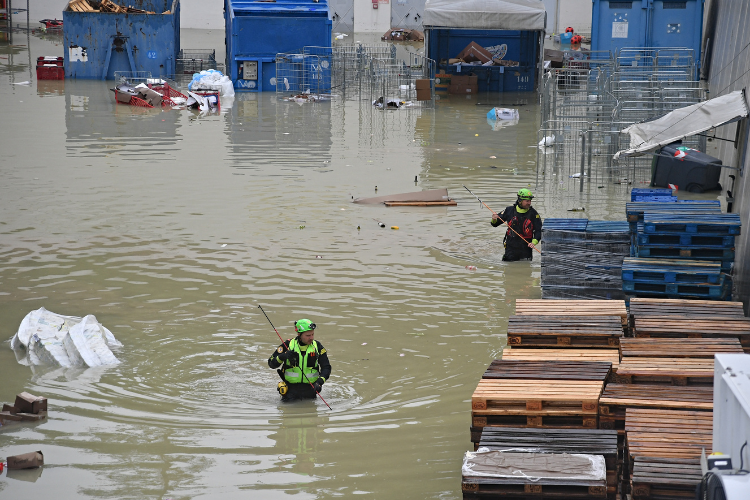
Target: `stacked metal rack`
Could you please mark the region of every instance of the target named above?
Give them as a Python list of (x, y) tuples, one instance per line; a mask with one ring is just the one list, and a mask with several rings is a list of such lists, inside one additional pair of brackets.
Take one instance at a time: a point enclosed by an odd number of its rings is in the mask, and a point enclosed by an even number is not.
[[(542, 123), (538, 136), (540, 145), (537, 157), (537, 175), (552, 173), (559, 175), (579, 174), (582, 190), (584, 176), (598, 180), (626, 179), (631, 182), (650, 179), (651, 156), (624, 158), (616, 162), (611, 158), (616, 152), (629, 146), (630, 136), (620, 131), (633, 124), (657, 118), (673, 110), (703, 101), (706, 97), (703, 83), (692, 80), (696, 64), (692, 49), (672, 48), (622, 49), (614, 54), (607, 52), (581, 52), (579, 57), (564, 57), (564, 67), (551, 70), (545, 74), (542, 85), (541, 108)], [(689, 146), (705, 151), (705, 137), (700, 137), (684, 142)]]
[[(386, 100), (393, 100), (397, 102), (410, 101), (412, 105), (431, 105), (434, 101), (416, 101), (416, 80), (427, 79), (434, 82), (435, 64), (433, 60), (417, 54), (409, 54), (409, 61), (396, 59), (396, 47), (392, 44), (376, 44), (368, 45), (359, 43), (351, 45), (340, 45), (332, 47), (305, 47), (296, 53), (276, 54), (276, 90), (279, 95), (288, 96), (298, 94), (307, 94), (328, 97), (335, 95), (365, 99), (371, 102), (382, 97)], [(429, 95), (434, 97), (434, 89)]]

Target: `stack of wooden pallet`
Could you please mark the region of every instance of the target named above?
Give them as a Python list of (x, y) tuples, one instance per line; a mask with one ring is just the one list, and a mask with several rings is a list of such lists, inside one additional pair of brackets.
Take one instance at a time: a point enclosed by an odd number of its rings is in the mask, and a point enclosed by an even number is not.
[(614, 497), (617, 492), (617, 482), (620, 475), (618, 457), (618, 436), (616, 431), (610, 430), (586, 429), (546, 429), (485, 427), (481, 435), (479, 450), (485, 450), (511, 452), (584, 454), (603, 456), (605, 461), (607, 482), (607, 497)]
[(643, 317), (634, 316), (633, 323), (633, 335), (637, 338), (701, 338), (705, 339), (714, 338), (725, 339), (738, 338), (745, 352), (750, 353), (750, 318), (729, 317), (706, 319), (687, 316)]
[(698, 319), (714, 319), (727, 317), (734, 318), (744, 318), (743, 303), (727, 301), (720, 302), (707, 300), (671, 299), (663, 298), (632, 298), (630, 302), (630, 313), (632, 317), (644, 318), (649, 317), (662, 317), (673, 316), (688, 317)]
[[(75, 12), (108, 13), (124, 13), (147, 14), (155, 14), (155, 11), (148, 11), (131, 7), (125, 7), (115, 3), (110, 0), (71, 0), (68, 4), (68, 10)], [(170, 13), (170, 10), (163, 13), (166, 14)]]
[(515, 315), (536, 316), (563, 316), (567, 315), (580, 316), (620, 316), (623, 326), (627, 324), (628, 312), (624, 300), (558, 300), (536, 299), (516, 299)]
[(699, 461), (703, 449), (709, 455), (712, 444), (712, 412), (704, 411), (684, 411), (628, 408), (625, 421), (627, 456), (626, 465), (630, 473), (630, 487), (633, 499), (643, 500), (654, 498), (691, 498), (701, 478)]
[(569, 362), (561, 361), (518, 361), (496, 360), (489, 366), (472, 397), (472, 418), (471, 439), (476, 444), (480, 441), (482, 430), (488, 426), (569, 428), (597, 428), (598, 400), (611, 368), (610, 363)]

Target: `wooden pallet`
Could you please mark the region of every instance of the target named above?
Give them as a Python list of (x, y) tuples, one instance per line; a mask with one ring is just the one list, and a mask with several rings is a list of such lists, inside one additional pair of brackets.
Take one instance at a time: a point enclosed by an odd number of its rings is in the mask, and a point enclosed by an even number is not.
[[(606, 474), (589, 472), (589, 477), (582, 477), (578, 474), (571, 473), (571, 469), (576, 470), (588, 470), (592, 461), (597, 462), (601, 465), (602, 457), (592, 456), (573, 456), (565, 454), (543, 453), (489, 452), (465, 456), (462, 471), (462, 491), (465, 498), (474, 498), (486, 496), (501, 496), (505, 498), (554, 497), (579, 498), (605, 498), (607, 494)], [(493, 477), (487, 474), (498, 474)]]
[(600, 349), (588, 349), (564, 348), (560, 349), (550, 348), (542, 348), (512, 347), (508, 346), (503, 349), (502, 355), (502, 359), (510, 360), (541, 361), (550, 361), (554, 360), (567, 361), (608, 362), (612, 364), (612, 372), (616, 372), (619, 365), (619, 350), (614, 348)]
[(634, 459), (641, 457), (694, 459), (700, 457), (702, 448), (706, 450), (706, 454), (711, 454), (712, 444), (713, 412), (705, 411), (688, 411), (653, 409), (627, 408), (626, 413), (625, 429), (628, 454), (628, 469), (632, 470)]
[(658, 318), (654, 317), (634, 318), (633, 323), (633, 336), (643, 338), (738, 338), (745, 352), (750, 352), (750, 318), (726, 318), (708, 319), (686, 316), (682, 317), (670, 317)]
[(743, 303), (741, 302), (679, 299), (652, 298), (632, 298), (630, 302), (630, 314), (637, 318), (644, 318), (648, 316), (666, 317), (671, 316), (702, 318), (713, 320), (725, 317), (731, 317), (744, 318)]
[(644, 500), (652, 498), (657, 498), (667, 500), (690, 500), (695, 498), (695, 491), (702, 479), (702, 473), (699, 459), (690, 459), (637, 457), (634, 460), (632, 473), (630, 479), (633, 500)]
[(569, 346), (582, 347), (600, 347), (619, 346), (619, 341), (623, 334), (621, 320), (616, 316), (555, 316), (533, 317), (519, 315), (509, 316), (508, 331), (508, 346), (561, 347)]
[(713, 359), (716, 353), (744, 353), (738, 338), (702, 338), (680, 339), (656, 338), (622, 338), (620, 344), (620, 352), (623, 358), (627, 357), (672, 358), (682, 357), (689, 358), (708, 358)]
[(607, 379), (611, 369), (611, 363), (603, 362), (568, 361), (518, 361), (505, 359), (493, 360), (483, 375), (482, 379), (520, 379), (553, 380), (557, 379), (566, 380), (596, 380), (603, 381)]
[(599, 400), (599, 429), (614, 429), (624, 434), (626, 414), (627, 408), (644, 408), (707, 411), (713, 411), (713, 388), (700, 386), (694, 387), (678, 387), (663, 385), (629, 384), (607, 384)]
[(604, 380), (567, 380), (545, 381), (521, 379), (481, 379), (472, 396), (472, 408), (474, 415), (571, 415), (598, 414), (598, 400), (604, 385)]
[(68, 5), (68, 10), (75, 12), (99, 12), (96, 10), (85, 0), (71, 0)]
[(626, 384), (655, 384), (664, 383), (678, 386), (693, 385), (713, 385), (714, 369), (714, 359), (702, 358), (660, 358), (638, 357), (624, 357), (621, 361), (617, 375), (618, 380)]
[(515, 315), (550, 316), (619, 316), (623, 325), (627, 325), (627, 310), (624, 300), (573, 300), (531, 299), (516, 299)]

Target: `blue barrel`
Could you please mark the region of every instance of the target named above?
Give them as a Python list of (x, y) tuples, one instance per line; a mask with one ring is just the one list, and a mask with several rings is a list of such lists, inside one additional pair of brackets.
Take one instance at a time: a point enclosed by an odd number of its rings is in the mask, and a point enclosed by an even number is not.
[(77, 12), (68, 8), (63, 12), (64, 64), (65, 78), (100, 79), (114, 79), (114, 71), (137, 72), (150, 72), (152, 76), (173, 75), (180, 46), (180, 0), (118, 0), (117, 5), (153, 12), (155, 14), (135, 13)]

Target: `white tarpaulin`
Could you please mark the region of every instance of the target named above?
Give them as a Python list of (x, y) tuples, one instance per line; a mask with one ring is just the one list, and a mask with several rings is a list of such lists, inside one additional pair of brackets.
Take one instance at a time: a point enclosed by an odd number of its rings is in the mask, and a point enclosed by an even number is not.
[(743, 91), (739, 90), (729, 94), (718, 97), (673, 111), (656, 120), (632, 125), (621, 131), (630, 134), (630, 149), (619, 151), (614, 155), (614, 159), (624, 156), (639, 156), (643, 154), (682, 139), (737, 120), (748, 116), (748, 110)]
[(426, 0), (424, 11), (423, 26), (428, 27), (440, 27), (474, 29), (521, 30), (545, 30), (545, 11), (544, 4), (538, 0)]

